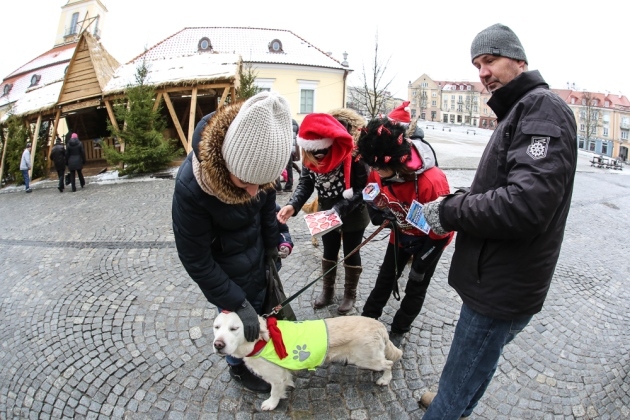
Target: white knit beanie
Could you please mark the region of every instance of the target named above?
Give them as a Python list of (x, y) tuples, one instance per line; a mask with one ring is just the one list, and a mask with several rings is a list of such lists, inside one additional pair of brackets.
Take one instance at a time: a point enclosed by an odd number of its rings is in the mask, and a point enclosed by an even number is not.
[(244, 182), (260, 185), (276, 181), (289, 161), (292, 145), (292, 119), (288, 102), (282, 97), (272, 92), (262, 92), (246, 100), (227, 130), (222, 148), (222, 152), (228, 171)]

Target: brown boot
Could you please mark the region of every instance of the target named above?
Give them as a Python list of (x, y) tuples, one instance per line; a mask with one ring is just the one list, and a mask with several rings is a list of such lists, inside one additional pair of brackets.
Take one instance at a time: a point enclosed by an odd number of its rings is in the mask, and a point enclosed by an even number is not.
[(344, 265), (345, 271), (345, 275), (344, 296), (343, 300), (339, 306), (337, 310), (339, 314), (345, 314), (352, 309), (356, 299), (356, 292), (362, 268), (361, 266), (352, 266)]
[(336, 263), (337, 262), (325, 259), (322, 259), (322, 272), (324, 273), (323, 280), (323, 286), (321, 294), (315, 299), (313, 306), (316, 310), (324, 307), (330, 304), (334, 295), (334, 287), (336, 275)]

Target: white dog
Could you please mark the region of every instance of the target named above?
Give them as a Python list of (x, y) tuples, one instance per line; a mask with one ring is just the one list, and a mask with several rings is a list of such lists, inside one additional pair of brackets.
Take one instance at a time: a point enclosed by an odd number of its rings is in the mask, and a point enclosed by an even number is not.
[[(361, 368), (377, 371), (383, 371), (383, 375), (375, 382), (379, 385), (388, 385), (392, 378), (392, 365), (402, 357), (402, 351), (394, 346), (389, 340), (385, 326), (375, 319), (359, 316), (346, 316), (314, 321), (278, 321), (278, 326), (283, 330), (282, 336), (286, 349), (286, 355), (283, 360), (291, 366), (283, 367), (262, 357), (271, 352), (276, 353), (273, 342), (268, 346), (264, 346), (274, 334), (275, 328), (270, 333), (266, 320), (260, 317), (260, 342), (247, 342), (244, 337), (242, 322), (236, 313), (222, 312), (214, 320), (214, 348), (216, 353), (242, 358), (247, 366), (271, 385), (270, 397), (262, 403), (262, 410), (273, 410), (282, 398), (286, 398), (285, 393), (287, 386), (294, 386), (290, 369), (314, 369), (313, 365), (295, 365), (314, 358), (319, 365), (323, 362), (341, 362), (351, 364)], [(309, 327), (312, 323), (323, 335), (323, 348), (318, 350), (313, 342), (314, 330)], [(299, 336), (292, 345), (288, 340), (291, 335)], [(302, 341), (307, 341), (312, 344), (307, 344)]]

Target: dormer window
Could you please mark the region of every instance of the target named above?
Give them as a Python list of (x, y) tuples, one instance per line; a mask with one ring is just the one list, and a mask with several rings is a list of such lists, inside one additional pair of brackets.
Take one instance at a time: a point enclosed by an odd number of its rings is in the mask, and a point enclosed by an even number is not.
[(281, 41), (279, 39), (275, 39), (270, 42), (268, 46), (269, 48), (269, 52), (276, 53), (281, 53), (285, 52), (283, 50)]
[(208, 37), (204, 37), (199, 40), (198, 45), (198, 50), (201, 51), (209, 51), (209, 52), (213, 51), (213, 47), (212, 46), (209, 38)]
[(3, 90), (3, 96), (5, 96), (9, 94), (10, 90), (11, 90), (13, 85), (9, 83), (8, 83), (4, 85)]
[(41, 79), (41, 75), (35, 74), (31, 77), (30, 86), (28, 87), (36, 86), (40, 80)]

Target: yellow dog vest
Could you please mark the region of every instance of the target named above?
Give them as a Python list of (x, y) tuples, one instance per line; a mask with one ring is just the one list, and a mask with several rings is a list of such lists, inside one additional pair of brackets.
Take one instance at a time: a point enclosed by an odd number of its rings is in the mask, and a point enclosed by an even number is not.
[(324, 362), (326, 356), (328, 345), (328, 335), (326, 325), (324, 320), (314, 320), (310, 321), (277, 321), (277, 325), (282, 334), (282, 339), (288, 354), (284, 359), (280, 359), (273, 345), (272, 340), (268, 341), (261, 351), (251, 357), (256, 358), (261, 357), (273, 363), (290, 370), (300, 370), (304, 369), (313, 370)]

